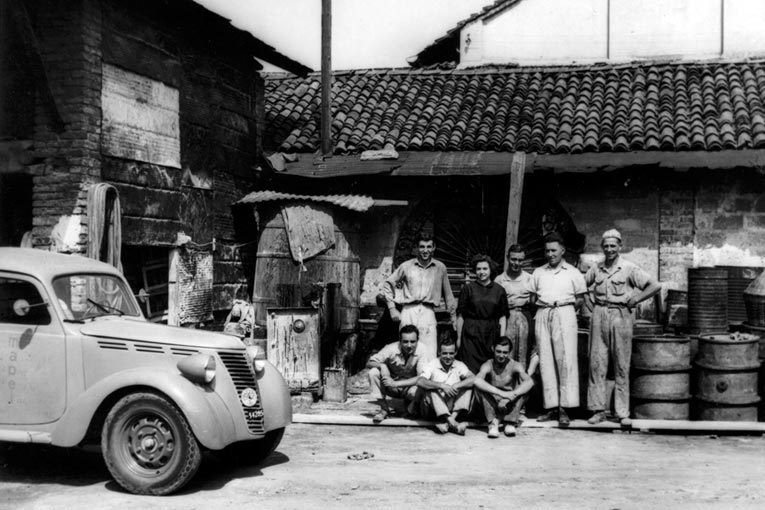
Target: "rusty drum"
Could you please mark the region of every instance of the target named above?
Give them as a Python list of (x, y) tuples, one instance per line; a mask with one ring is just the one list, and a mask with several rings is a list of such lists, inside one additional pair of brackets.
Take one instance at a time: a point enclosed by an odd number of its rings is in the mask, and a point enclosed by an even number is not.
[(727, 311), (728, 289), (728, 271), (722, 268), (710, 267), (688, 268), (688, 326), (691, 334), (702, 334), (723, 333), (728, 331), (728, 316)]
[(690, 407), (690, 341), (689, 337), (670, 335), (648, 335), (633, 337), (631, 396), (634, 417), (640, 419), (688, 420)]
[(745, 421), (756, 421), (760, 398), (758, 394), (758, 372), (760, 365), (758, 357), (759, 340), (757, 336), (745, 333), (732, 333), (734, 334), (704, 335), (699, 337), (699, 351), (695, 362), (696, 398), (696, 418), (702, 420)]

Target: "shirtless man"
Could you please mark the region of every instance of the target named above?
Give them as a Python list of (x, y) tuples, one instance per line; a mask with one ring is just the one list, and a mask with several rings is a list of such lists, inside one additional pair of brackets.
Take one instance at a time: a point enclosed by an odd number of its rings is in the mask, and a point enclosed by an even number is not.
[(533, 386), (533, 382), (520, 363), (511, 358), (512, 342), (509, 337), (499, 337), (493, 343), (493, 359), (486, 361), (481, 367), (474, 381), (474, 387), (483, 405), (488, 424), (488, 438), (498, 438), (501, 423), (504, 433), (508, 437), (515, 436), (521, 410), (529, 392)]

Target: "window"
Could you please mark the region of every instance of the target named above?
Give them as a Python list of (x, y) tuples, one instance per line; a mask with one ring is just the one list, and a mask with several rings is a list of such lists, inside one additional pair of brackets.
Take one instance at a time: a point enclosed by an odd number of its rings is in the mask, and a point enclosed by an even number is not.
[(17, 279), (0, 277), (0, 323), (5, 323), (29, 325), (48, 325), (51, 321), (48, 305), (32, 282)]

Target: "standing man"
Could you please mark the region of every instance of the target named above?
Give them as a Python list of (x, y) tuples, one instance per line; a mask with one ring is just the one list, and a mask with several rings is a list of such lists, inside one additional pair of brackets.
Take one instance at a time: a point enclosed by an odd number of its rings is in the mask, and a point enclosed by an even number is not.
[[(448, 278), (447, 269), (443, 263), (432, 258), (436, 247), (430, 234), (420, 233), (418, 240), (418, 252), (417, 257), (402, 263), (385, 282), (382, 289), (392, 319), (400, 324), (400, 328), (410, 324), (417, 326), (420, 334), (420, 343), (424, 346), (426, 355), (431, 359), (437, 358), (437, 325), (434, 309), (440, 304), (442, 297), (450, 314), (453, 327), (456, 323), (456, 304)], [(397, 305), (403, 309), (399, 312)]]
[(579, 407), (578, 357), (577, 352), (578, 334), (576, 312), (583, 302), (583, 297), (587, 290), (584, 278), (578, 269), (563, 260), (565, 249), (562, 238), (556, 232), (545, 237), (545, 256), (548, 262), (535, 270), (529, 283), (529, 290), (533, 295), (538, 308), (535, 317), (535, 332), (540, 361), (540, 368), (543, 390), (544, 408), (550, 410), (538, 418), (538, 421), (549, 421), (557, 418), (560, 426), (567, 426), (571, 423), (565, 409)]
[(588, 409), (594, 413), (588, 420), (592, 425), (606, 420), (606, 386), (605, 382), (609, 361), (612, 359), (615, 377), (615, 412), (622, 425), (630, 425), (629, 410), (629, 373), (632, 347), (633, 321), (632, 311), (637, 304), (655, 295), (661, 288), (660, 284), (639, 267), (621, 257), (622, 237), (618, 230), (612, 229), (603, 233), (601, 245), (605, 260), (591, 267), (585, 277), (586, 284), (591, 291), (594, 303), (590, 329), (590, 360), (588, 390)]
[(505, 336), (496, 339), (493, 344), (493, 358), (483, 364), (475, 378), (474, 385), (477, 394), (483, 406), (488, 424), (488, 438), (499, 438), (500, 424), (505, 435), (509, 437), (516, 436), (516, 427), (519, 423), (521, 410), (529, 392), (533, 386), (532, 380), (522, 365), (511, 358), (512, 343), (511, 339)]
[(505, 335), (513, 340), (513, 346), (512, 357), (526, 369), (529, 356), (528, 338), (529, 334), (529, 314), (528, 309), (531, 294), (528, 289), (531, 275), (522, 269), (522, 265), (525, 258), (524, 248), (518, 244), (513, 244), (509, 249), (507, 255), (508, 266), (506, 271), (497, 276), (494, 281), (502, 287), (506, 293), (509, 313), (505, 330)]
[(425, 393), (422, 399), (423, 416), (427, 417), (436, 416), (436, 432), (445, 433), (450, 430), (460, 435), (464, 435), (468, 423), (458, 421), (461, 414), (469, 410), (472, 394), (474, 375), (463, 362), (455, 360), (456, 352), (456, 343), (451, 339), (447, 339), (441, 345), (439, 351), (439, 358), (432, 360), (426, 364), (423, 372), (417, 381), (417, 386)]
[(407, 407), (407, 411), (412, 414), (416, 397), (416, 386), (419, 375), (423, 372), (427, 359), (423, 345), (419, 345), (417, 327), (408, 324), (399, 331), (399, 341), (388, 344), (377, 353), (371, 356), (367, 364), (372, 394), (381, 401), (380, 410), (373, 418), (374, 423), (381, 423), (391, 412), (387, 397), (403, 398)]

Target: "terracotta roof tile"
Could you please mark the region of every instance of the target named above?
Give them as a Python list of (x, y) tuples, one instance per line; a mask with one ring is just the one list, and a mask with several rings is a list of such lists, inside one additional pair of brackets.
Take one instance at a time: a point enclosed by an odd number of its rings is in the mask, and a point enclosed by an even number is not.
[[(390, 145), (401, 151), (522, 151), (558, 154), (590, 152), (657, 150), (669, 151), (765, 148), (765, 61), (732, 63), (636, 64), (606, 66), (531, 68), (516, 67), (457, 70), (379, 70), (339, 72), (334, 76), (332, 133), (336, 152), (353, 154)], [(319, 145), (319, 76), (317, 72), (304, 78), (266, 75), (266, 105), (267, 123), (263, 142), (266, 149), (290, 152), (315, 152)]]

